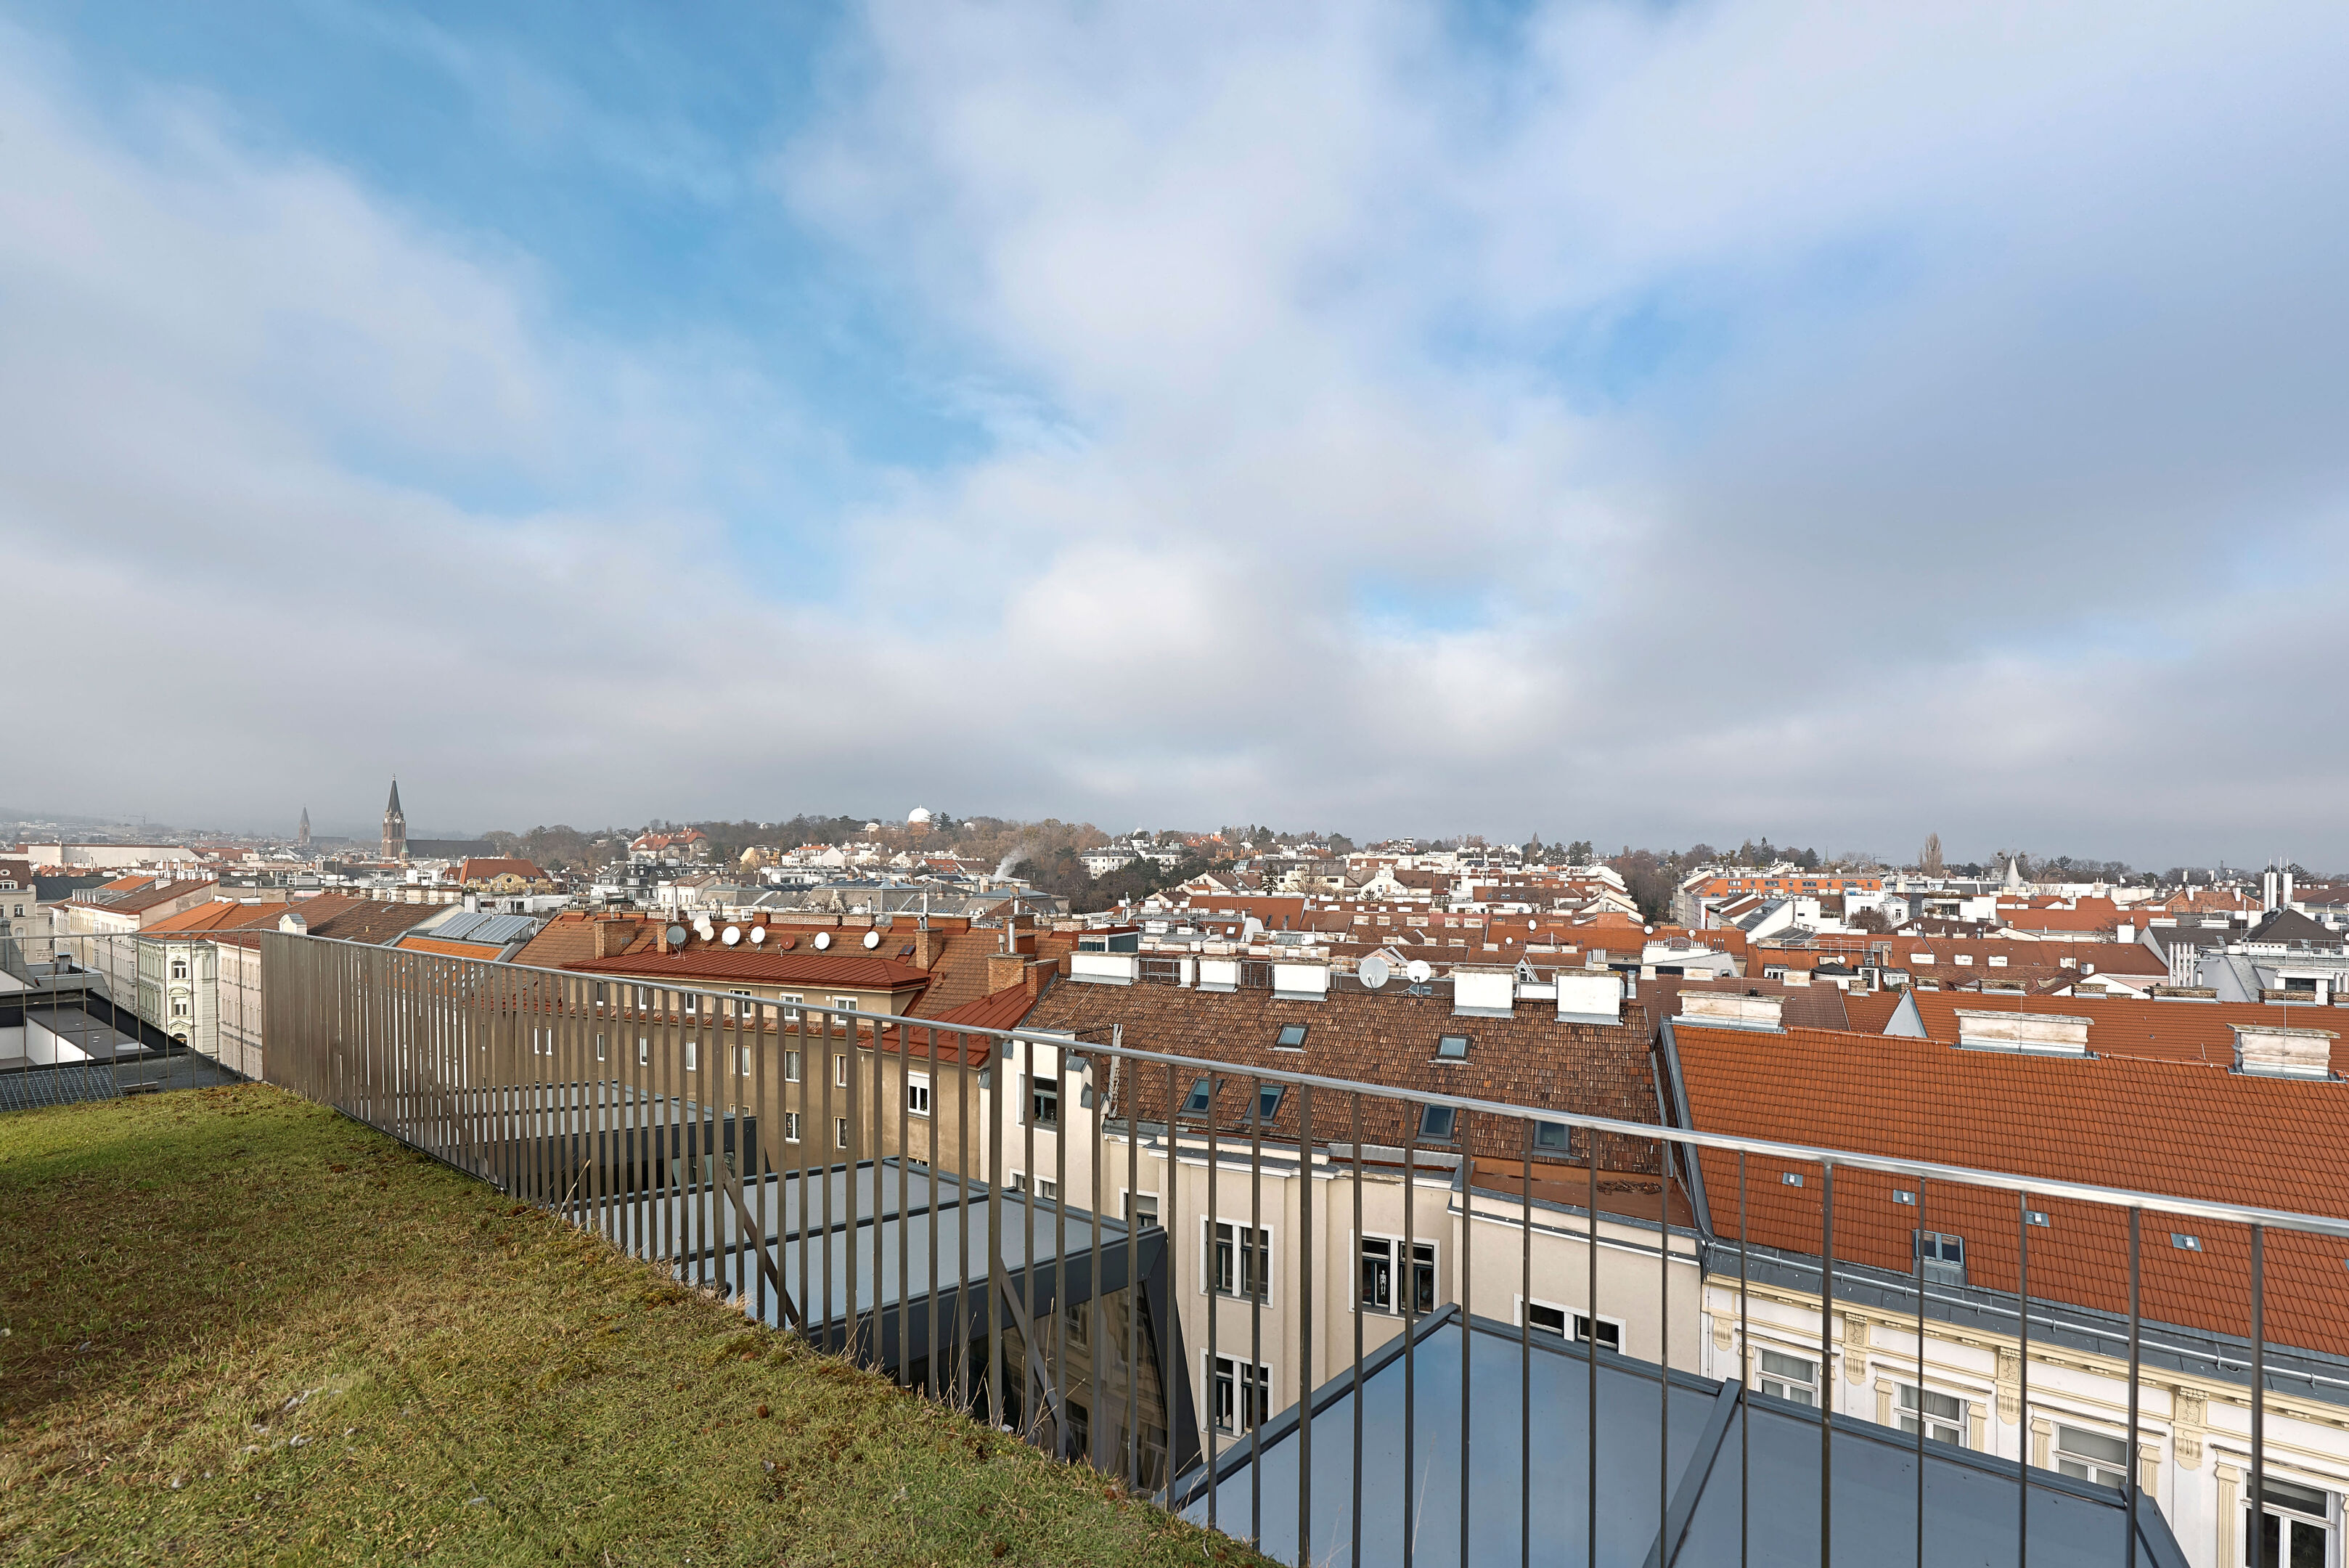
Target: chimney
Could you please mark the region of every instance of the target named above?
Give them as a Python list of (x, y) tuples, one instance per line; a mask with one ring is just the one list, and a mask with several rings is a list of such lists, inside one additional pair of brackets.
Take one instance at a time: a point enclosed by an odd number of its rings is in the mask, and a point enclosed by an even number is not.
[(1033, 981), (1029, 976), (1030, 963), (1025, 956), (1016, 952), (999, 952), (988, 954), (987, 973), (987, 988), (989, 994), (1027, 981), (1032, 989)]
[(2332, 1031), (2236, 1025), (2234, 1029), (2237, 1072), (2250, 1075), (2323, 1080), (2331, 1078), (2330, 1044), (2336, 1036)]
[(1782, 1031), (1783, 996), (1719, 991), (1682, 990), (1680, 994), (1680, 1017), (1691, 1023), (1713, 1026)]
[(616, 916), (596, 917), (593, 929), (593, 958), (599, 960), (619, 956), (632, 941), (635, 932), (635, 923)]
[(942, 946), (942, 939), (925, 925), (913, 933), (911, 944), (913, 948), (912, 961), (914, 966), (926, 971), (931, 969)]
[(1960, 1010), (1956, 1010), (1961, 1047), (2023, 1053), (2086, 1055), (2090, 1018), (2008, 1011)]

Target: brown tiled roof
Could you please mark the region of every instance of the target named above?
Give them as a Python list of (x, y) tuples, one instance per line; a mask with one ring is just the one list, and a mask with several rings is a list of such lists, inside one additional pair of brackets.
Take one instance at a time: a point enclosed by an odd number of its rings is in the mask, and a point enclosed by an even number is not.
[(895, 961), (864, 954), (807, 951), (774, 952), (708, 945), (700, 945), (667, 954), (645, 950), (621, 958), (576, 961), (562, 966), (573, 971), (686, 983), (739, 981), (788, 985), (839, 985), (869, 990), (894, 990), (918, 987), (927, 983), (924, 971)]
[(613, 930), (607, 938), (607, 957), (622, 956), (656, 946), (661, 923), (657, 919), (637, 919), (622, 915), (600, 915), (581, 911), (565, 911), (549, 919), (525, 946), (515, 954), (513, 962), (535, 967), (562, 968), (594, 960), (597, 923), (608, 921)]
[(274, 925), (293, 907), (286, 903), (248, 905), (233, 900), (218, 899), (197, 906), (148, 926), (141, 934), (151, 936), (193, 933)]
[(106, 900), (83, 899), (98, 908), (117, 913), (134, 914), (217, 885), (213, 878), (196, 878), (170, 881), (157, 881), (141, 877), (130, 877), (104, 885), (98, 892), (127, 886), (131, 889), (118, 898)]
[(958, 1034), (957, 1028), (1006, 1031), (1019, 1027), (1040, 998), (1022, 985), (1015, 985), (970, 1000), (934, 1016), (923, 1015), (924, 1027), (902, 1024), (877, 1025), (878, 1047), (890, 1053), (907, 1048), (917, 1060), (927, 1056), (934, 1035), (941, 1060), (951, 1060), (957, 1048), (963, 1050), (967, 1065), (982, 1065), (988, 1061), (993, 1043), (990, 1036)]
[(1874, 1033), (1882, 1033), (1900, 1003), (1902, 993), (1896, 991), (1880, 991), (1873, 992), (1845, 995), (1843, 1004), (1851, 1029)]
[(413, 950), (463, 958), (495, 961), (504, 956), (504, 946), (495, 943), (480, 943), (413, 936), (404, 938), (392, 944), (405, 950)]
[(1797, 985), (1785, 981), (1735, 977), (1715, 981), (1678, 977), (1661, 977), (1638, 981), (1641, 998), (1646, 1001), (1654, 988), (1653, 1014), (1660, 1019), (1676, 1017), (1680, 1012), (1679, 993), (1692, 991), (1723, 994), (1754, 995), (1781, 998), (1781, 1016), (1785, 1026), (1837, 1029), (1851, 1027), (1845, 993), (1836, 985), (1825, 982)]
[[(2326, 1216), (2349, 1214), (2349, 1084), (2246, 1075), (2199, 1064), (2116, 1056), (2078, 1058), (1973, 1051), (1912, 1037), (1793, 1030), (1758, 1048), (1753, 1032), (1674, 1025), (1671, 1034), (1692, 1125), (1701, 1130)], [(1964, 1237), (1969, 1283), (2003, 1292), (2017, 1288), (2018, 1199), (2010, 1193), (1936, 1183), (1911, 1207), (1892, 1197), (1916, 1181), (1843, 1168), (1835, 1174), (1835, 1257), (1905, 1272), (1912, 1269), (1912, 1231), (1920, 1226)], [(2140, 1246), (2144, 1313), (2151, 1319), (2239, 1335), (2248, 1331), (2249, 1240), (2239, 1226), (2147, 1217)], [(2032, 1294), (2117, 1314), (2127, 1311), (2127, 1212), (2059, 1199), (2033, 1199), (2052, 1223), (2029, 1229)], [(2267, 1244), (2267, 1336), (2273, 1342), (2349, 1355), (2349, 1242), (2271, 1231)], [(1816, 1168), (1749, 1158), (1747, 1192), (1754, 1242), (1816, 1255), (1820, 1248), (1821, 1184)], [(1736, 1156), (1707, 1151), (1699, 1158), (1713, 1230), (1732, 1241), (1738, 1237)], [(2198, 1251), (2172, 1245), (2172, 1231), (2198, 1237)], [(1803, 1188), (1782, 1183), (1783, 1170), (1806, 1175)]]
[(2234, 1059), (2233, 1027), (2238, 1024), (2301, 1029), (2330, 1029), (2349, 1037), (2349, 1009), (2261, 1003), (2226, 1003), (2197, 999), (2143, 999), (2129, 997), (2036, 996), (2011, 992), (1919, 992), (1918, 1010), (1929, 1038), (1953, 1044), (1959, 1038), (1958, 1011), (2005, 1011), (2088, 1018), (2088, 1049), (2095, 1054), (2163, 1058), (2231, 1066)]
[(358, 942), (384, 944), (417, 925), (443, 912), (442, 907), (415, 905), (365, 898), (343, 898), (328, 896), (297, 904), (293, 911), (303, 915), (311, 935)]
[(1003, 930), (984, 929), (950, 933), (938, 940), (938, 950), (929, 968), (930, 986), (909, 1012), (916, 1017), (938, 1018), (988, 993), (988, 957), (1002, 948)]
[[(1267, 989), (1212, 992), (1157, 984), (1115, 986), (1064, 981), (1052, 987), (1025, 1019), (1023, 1028), (1071, 1032), (1078, 1039), (1105, 1044), (1117, 1026), (1127, 1047), (1228, 1063), (1236, 1071), (1219, 1085), (1213, 1115), (1218, 1128), (1244, 1134), (1252, 1066), (1345, 1078), (1379, 1085), (1492, 1099), (1528, 1107), (1643, 1122), (1658, 1119), (1650, 1045), (1652, 1026), (1640, 1002), (1627, 1002), (1621, 1025), (1563, 1023), (1539, 1002), (1521, 1002), (1510, 1018), (1454, 1017), (1448, 991), (1420, 998), (1342, 983), (1319, 1002), (1281, 1001)], [(1405, 1137), (1404, 1106), (1366, 1095), (1361, 1102), (1362, 1142), (1394, 1146)], [(1326, 1092), (1315, 1097), (1315, 1140), (1351, 1142), (1351, 1104)], [(1480, 1155), (1507, 1158), (1522, 1151), (1522, 1124), (1487, 1126), (1472, 1120), (1472, 1147)], [(1143, 1068), (1133, 1075), (1139, 1086), (1133, 1112), (1146, 1120), (1165, 1118), (1165, 1071)], [(1602, 1140), (1602, 1165), (1627, 1169), (1653, 1169), (1653, 1146)], [(1287, 1093), (1266, 1135), (1295, 1139), (1300, 1096)], [(1464, 1061), (1437, 1061), (1438, 1039), (1444, 1034), (1464, 1034), (1473, 1042)], [(1303, 1051), (1274, 1050), (1278, 1026), (1295, 1022), (1309, 1026)], [(1190, 1075), (1175, 1071), (1177, 1100), (1191, 1089)]]
[(503, 876), (514, 876), (529, 881), (544, 881), (547, 876), (536, 864), (525, 858), (512, 857), (467, 857), (451, 874), (460, 884), (479, 880), (492, 880)]

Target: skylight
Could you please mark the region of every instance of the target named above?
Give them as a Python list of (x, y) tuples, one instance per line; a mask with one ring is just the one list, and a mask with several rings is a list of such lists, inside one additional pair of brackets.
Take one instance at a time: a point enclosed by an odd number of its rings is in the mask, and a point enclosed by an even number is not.
[(1274, 1045), (1276, 1049), (1291, 1050), (1302, 1050), (1309, 1026), (1301, 1022), (1281, 1024), (1278, 1030)]
[(1467, 1054), (1471, 1044), (1469, 1037), (1463, 1034), (1446, 1034), (1440, 1037), (1437, 1053), (1438, 1059), (1448, 1060), (1464, 1059)]
[(1209, 1081), (1206, 1076), (1195, 1080), (1183, 1104), (1181, 1114), (1195, 1116), (1203, 1116), (1208, 1113), (1212, 1097)]

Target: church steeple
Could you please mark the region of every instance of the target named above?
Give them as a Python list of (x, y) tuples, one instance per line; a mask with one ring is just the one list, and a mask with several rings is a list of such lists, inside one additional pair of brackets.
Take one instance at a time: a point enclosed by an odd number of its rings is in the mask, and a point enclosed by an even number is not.
[(312, 830), (305, 805), (302, 809), (297, 833), (297, 846), (306, 848), (312, 844)]
[(386, 860), (404, 861), (407, 857), (405, 819), (400, 804), (396, 778), (391, 783), (388, 805), (383, 819), (382, 856)]

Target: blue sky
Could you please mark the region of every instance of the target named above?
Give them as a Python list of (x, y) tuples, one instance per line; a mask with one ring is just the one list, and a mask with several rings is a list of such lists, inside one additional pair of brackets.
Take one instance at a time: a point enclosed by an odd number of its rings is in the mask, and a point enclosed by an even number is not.
[[(122, 767), (97, 704), (67, 745), (0, 759), (0, 805), (242, 822), (364, 820), (395, 766), (419, 815), (455, 827), (928, 806), (1164, 825), (1252, 820), (1663, 843), (1757, 836), (1900, 855), (1920, 839), (2158, 860), (2348, 856), (2333, 681), (2349, 506), (2349, 312), (2344, 14), (2324, 5), (1825, 7), (1790, 4), (1240, 6), (406, 7), (347, 4), (134, 9), (0, 2), (0, 409), (22, 443), (0, 473), (0, 534), (27, 669), (143, 708), (158, 764)], [(207, 701), (159, 701), (145, 682), (200, 648), (249, 672)], [(2310, 732), (2287, 758), (2265, 742), (2279, 712)]]

